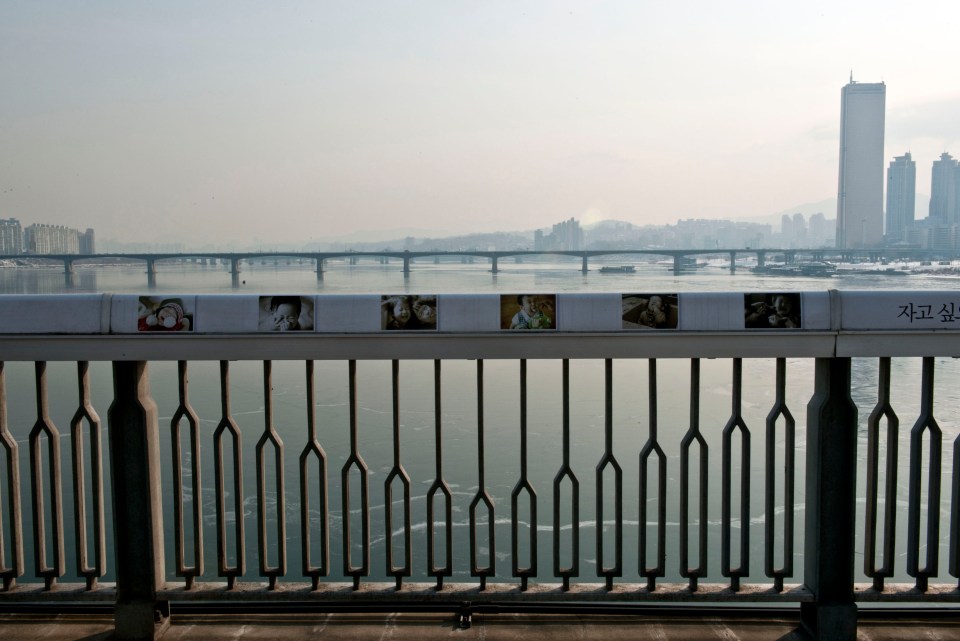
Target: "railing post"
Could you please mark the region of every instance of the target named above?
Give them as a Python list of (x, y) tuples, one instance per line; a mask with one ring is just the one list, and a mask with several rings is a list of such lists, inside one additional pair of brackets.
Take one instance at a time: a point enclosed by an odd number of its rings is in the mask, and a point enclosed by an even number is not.
[(854, 641), (856, 637), (857, 608), (854, 599), (854, 545), (856, 470), (857, 409), (850, 396), (851, 358), (817, 358), (815, 366), (815, 392), (808, 405), (807, 417), (806, 524), (805, 528), (804, 577), (806, 587), (814, 594), (814, 602), (801, 603), (801, 624), (815, 639), (825, 641)]
[(163, 632), (169, 620), (166, 604), (157, 601), (157, 591), (164, 585), (164, 567), (158, 415), (156, 405), (151, 396), (146, 362), (118, 361), (113, 363), (114, 399), (108, 411), (108, 425), (111, 465), (117, 586), (117, 597), (115, 613), (115, 638), (121, 640), (153, 640)]

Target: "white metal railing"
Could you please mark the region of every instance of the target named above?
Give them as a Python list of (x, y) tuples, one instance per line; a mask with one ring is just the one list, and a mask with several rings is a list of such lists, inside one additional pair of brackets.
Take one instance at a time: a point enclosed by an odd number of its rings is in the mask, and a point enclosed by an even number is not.
[[(0, 334), (0, 362), (34, 362), (35, 414), (31, 429), (10, 424), (7, 390), (7, 365), (0, 365), (0, 434), (5, 452), (0, 604), (21, 601), (116, 600), (118, 633), (131, 637), (153, 635), (155, 615), (171, 601), (218, 600), (365, 604), (382, 608), (424, 603), (463, 610), (463, 603), (596, 602), (800, 601), (804, 623), (815, 631), (827, 625), (855, 626), (856, 601), (959, 601), (956, 584), (938, 583), (941, 547), (949, 551), (948, 573), (959, 577), (957, 508), (940, 489), (942, 434), (933, 401), (935, 357), (960, 355), (960, 331), (884, 329), (883, 305), (923, 304), (953, 294), (896, 292), (876, 299), (876, 331), (856, 326), (867, 295), (825, 294), (827, 328), (760, 332), (750, 330), (366, 333), (138, 335), (92, 332), (86, 335)], [(906, 542), (896, 527), (899, 421), (890, 399), (891, 357), (922, 357), (919, 409), (908, 454), (909, 484)], [(571, 425), (578, 410), (570, 385), (582, 363), (599, 360), (582, 381), (597, 378), (603, 401), (590, 406), (603, 425), (593, 440), (593, 496), (580, 496), (590, 488)], [(252, 449), (232, 409), (231, 361), (263, 361), (263, 429)], [(357, 370), (366, 360), (389, 363), (390, 434), (361, 432)], [(71, 413), (71, 466), (60, 462), (60, 433), (51, 417), (47, 362), (76, 360), (79, 402)], [(299, 383), (305, 415), (298, 442), (285, 442), (274, 418), (274, 361), (302, 361)], [(315, 362), (343, 362), (348, 415), (336, 438), (317, 415)], [(623, 363), (646, 387), (645, 442), (630, 452), (617, 447), (631, 424), (615, 414), (614, 389), (632, 389), (613, 371)], [(867, 456), (858, 455), (857, 408), (851, 399), (852, 356), (878, 359), (877, 402), (867, 423)], [(560, 419), (551, 453), (561, 453), (552, 483), (532, 477), (531, 422), (547, 410)], [(498, 361), (517, 363), (514, 436), (492, 433), (490, 384), (503, 374)], [(701, 359), (730, 359), (730, 414), (701, 413)], [(416, 368), (433, 437), (415, 440), (401, 430), (400, 392), (407, 368)], [(90, 361), (110, 363), (113, 389), (108, 417), (109, 482), (102, 475), (99, 415), (91, 400)], [(448, 387), (471, 387), (475, 447), (453, 437), (443, 419)], [(199, 385), (214, 389), (220, 412), (197, 413), (191, 401), (187, 362), (220, 361), (218, 376)], [(813, 363), (813, 392), (799, 430), (793, 417), (805, 411), (787, 396), (787, 376), (809, 358)], [(158, 412), (148, 370), (176, 360), (176, 400)], [(664, 385), (661, 370), (689, 364), (688, 409), (678, 430), (675, 408), (666, 416), (657, 408), (676, 399), (677, 374)], [(521, 462), (507, 494), (492, 491), (490, 453)], [(770, 402), (744, 394), (744, 368), (772, 378)], [(69, 466), (75, 554), (67, 553), (62, 468)], [(751, 566), (750, 521), (762, 516), (762, 572)], [(634, 502), (640, 527), (626, 525), (624, 475), (640, 484)], [(864, 533), (866, 585), (855, 583), (855, 533)], [(386, 464), (372, 471), (364, 456), (375, 442), (391, 451)], [(471, 451), (471, 470), (450, 470), (452, 444)], [(542, 361), (556, 370), (548, 385), (532, 382), (529, 370)], [(857, 524), (857, 470), (864, 470), (865, 520)], [(454, 495), (451, 475), (478, 481), (466, 496)], [(541, 390), (555, 385), (559, 409), (536, 404)], [(411, 532), (418, 503), (426, 508), (424, 536)], [(81, 584), (59, 584), (71, 555)], [(115, 319), (113, 300), (97, 299), (98, 318)], [(509, 546), (497, 541), (495, 524), (509, 516)], [(10, 297), (0, 300), (0, 322), (15, 315)], [(538, 518), (537, 504), (549, 495), (553, 518)], [(760, 427), (743, 403), (766, 405)], [(217, 549), (215, 570), (202, 562), (213, 540)], [(254, 454), (255, 492), (242, 472)], [(906, 568), (897, 568), (893, 552), (907, 544)], [(299, 567), (287, 566), (287, 553), (299, 542)], [(582, 526), (580, 514), (591, 509), (600, 526)], [(679, 524), (667, 521), (669, 502), (679, 503)], [(196, 499), (213, 485), (214, 509)], [(537, 566), (543, 544), (549, 546), (550, 567)], [(453, 519), (454, 508), (466, 513), (467, 533)], [(66, 309), (71, 297), (53, 297), (50, 308)], [(709, 521), (720, 502), (719, 538)], [(774, 370), (754, 367), (755, 359), (774, 359)], [(29, 474), (32, 505), (20, 505)], [(415, 481), (428, 486), (425, 497), (411, 496)], [(721, 559), (718, 576), (708, 560), (718, 548)], [(22, 579), (31, 560), (38, 585)], [(635, 570), (624, 567), (625, 547), (636, 560)], [(594, 551), (582, 549), (580, 536), (593, 537)], [(915, 578), (910, 586), (888, 579), (905, 574)], [(698, 298), (690, 295), (688, 313), (696, 315)], [(794, 444), (802, 450), (803, 467), (793, 459)], [(509, 571), (495, 559), (499, 550), (510, 563)], [(669, 559), (665, 549), (675, 544), (680, 557)], [(116, 582), (101, 581), (114, 565)], [(704, 306), (724, 301), (704, 295)], [(941, 508), (952, 516), (941, 528)], [(668, 415), (674, 428), (658, 429)], [(370, 564), (374, 547), (380, 567)]]

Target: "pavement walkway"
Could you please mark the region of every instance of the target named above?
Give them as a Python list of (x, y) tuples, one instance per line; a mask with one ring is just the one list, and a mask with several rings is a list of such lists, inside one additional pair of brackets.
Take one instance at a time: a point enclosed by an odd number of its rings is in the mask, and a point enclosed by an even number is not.
[[(530, 641), (575, 639), (579, 641), (645, 640), (668, 641), (799, 641), (805, 638), (798, 632), (796, 619), (777, 617), (704, 617), (628, 615), (571, 615), (475, 614), (469, 628), (461, 629), (453, 616), (403, 613), (382, 615), (356, 614), (209, 615), (193, 614), (175, 615), (162, 637), (163, 641), (223, 641), (298, 640), (302, 639), (424, 641), (451, 639), (459, 641)], [(0, 638), (4, 641), (106, 641), (112, 638), (112, 621), (109, 615), (70, 615), (0, 614)], [(959, 619), (861, 621), (857, 638), (862, 641), (960, 640), (960, 623)]]

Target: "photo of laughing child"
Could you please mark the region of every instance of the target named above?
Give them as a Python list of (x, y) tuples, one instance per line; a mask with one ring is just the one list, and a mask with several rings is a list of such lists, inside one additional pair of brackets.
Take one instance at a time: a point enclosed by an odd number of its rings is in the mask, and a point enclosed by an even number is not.
[(437, 326), (437, 295), (383, 295), (381, 299), (381, 330), (435, 330)]
[(501, 295), (501, 329), (508, 330), (556, 330), (556, 294), (521, 294), (519, 295)]
[(261, 296), (259, 300), (259, 331), (267, 332), (309, 331), (313, 329), (313, 303), (311, 297), (287, 296)]

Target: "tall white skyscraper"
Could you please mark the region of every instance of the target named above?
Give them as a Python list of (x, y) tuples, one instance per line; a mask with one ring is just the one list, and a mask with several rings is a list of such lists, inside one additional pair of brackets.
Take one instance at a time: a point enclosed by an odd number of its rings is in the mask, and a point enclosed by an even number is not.
[(906, 239), (906, 234), (912, 227), (915, 219), (916, 177), (916, 163), (912, 160), (911, 153), (907, 152), (902, 156), (896, 156), (887, 169), (886, 224), (885, 234), (887, 241), (895, 243)]
[(843, 87), (841, 97), (840, 153), (836, 244), (838, 248), (871, 247), (881, 245), (883, 238), (885, 87), (885, 83), (857, 83), (851, 79), (850, 83)]
[(949, 153), (943, 152), (939, 160), (932, 162), (931, 197), (929, 208), (929, 218), (941, 225), (951, 225), (960, 223), (960, 164)]

